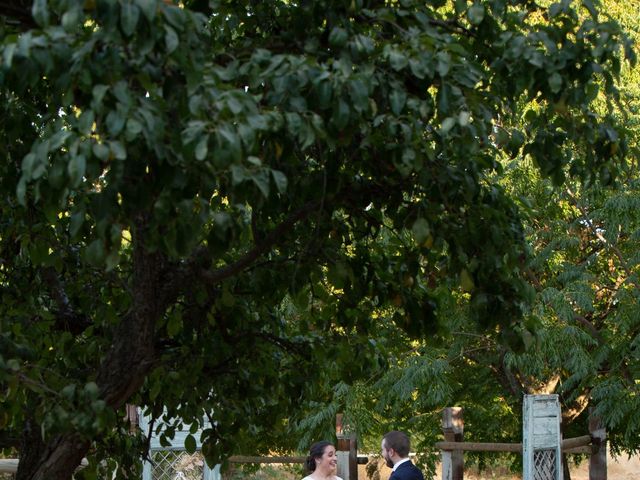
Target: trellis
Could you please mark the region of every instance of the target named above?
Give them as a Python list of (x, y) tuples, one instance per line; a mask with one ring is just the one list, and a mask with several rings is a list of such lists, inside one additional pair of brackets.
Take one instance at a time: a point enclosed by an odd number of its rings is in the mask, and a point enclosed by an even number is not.
[(560, 430), (561, 416), (558, 395), (525, 395), (523, 406), (523, 480), (563, 480), (563, 474), (561, 460), (561, 434)]
[[(177, 431), (170, 446), (162, 446), (156, 436), (152, 435), (150, 441), (149, 460), (144, 462), (142, 480), (221, 480), (219, 466), (209, 468), (200, 450), (201, 446), (199, 442), (200, 430), (194, 434), (197, 444), (197, 449), (195, 453), (191, 454), (186, 451), (184, 447), (186, 437), (190, 432), (186, 430)], [(140, 428), (144, 431), (148, 431), (148, 419), (141, 415), (139, 421)]]

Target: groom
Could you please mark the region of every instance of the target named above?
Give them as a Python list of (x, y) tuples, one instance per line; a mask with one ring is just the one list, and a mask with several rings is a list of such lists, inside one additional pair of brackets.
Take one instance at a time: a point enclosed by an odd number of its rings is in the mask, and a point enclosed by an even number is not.
[(408, 437), (404, 432), (396, 431), (391, 431), (384, 435), (381, 445), (381, 453), (386, 462), (387, 466), (393, 469), (392, 473), (389, 480), (424, 480), (423, 474), (409, 459), (410, 442)]

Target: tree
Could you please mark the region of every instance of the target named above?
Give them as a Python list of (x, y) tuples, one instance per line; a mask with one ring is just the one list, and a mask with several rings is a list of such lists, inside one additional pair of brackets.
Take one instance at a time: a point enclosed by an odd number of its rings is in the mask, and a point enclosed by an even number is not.
[[(559, 393), (562, 407), (564, 437), (580, 436), (588, 431), (588, 415), (590, 409), (602, 419), (607, 429), (609, 445), (614, 453), (636, 454), (638, 450), (637, 396), (638, 358), (637, 278), (638, 220), (636, 213), (638, 143), (637, 139), (638, 67), (624, 69), (617, 103), (601, 94), (591, 108), (598, 112), (608, 112), (624, 121), (631, 155), (622, 176), (605, 187), (573, 178), (558, 190), (551, 180), (540, 175), (536, 166), (525, 156), (505, 160), (500, 182), (521, 208), (526, 237), (531, 253), (523, 270), (537, 293), (520, 326), (524, 344), (518, 349), (509, 349), (496, 333), (470, 322), (465, 299), (456, 293), (445, 303), (449, 318), (446, 326), (424, 342), (396, 342), (394, 355), (398, 360), (389, 372), (343, 390), (335, 401), (343, 403), (364, 437), (378, 438), (383, 431), (392, 427), (410, 430), (418, 443), (417, 451), (433, 453), (433, 445), (440, 435), (437, 421), (444, 406), (459, 405), (465, 407), (465, 437), (470, 441), (520, 441), (522, 427), (520, 420), (523, 393)], [(638, 39), (638, 12), (626, 10), (616, 2), (608, 2), (605, 10)], [(424, 456), (427, 466), (433, 468), (436, 456)], [(495, 456), (477, 457), (481, 466)], [(519, 456), (514, 456), (513, 467), (518, 468)], [(444, 288), (455, 292), (456, 285)]]
[[(584, 1), (585, 19), (567, 1), (543, 7), (532, 2), (317, 1), (188, 1), (180, 5), (154, 0), (40, 0), (0, 5), (3, 18), (0, 81), (2, 180), (2, 363), (4, 446), (16, 448), (21, 458), (17, 479), (68, 479), (82, 457), (116, 455), (124, 467), (144, 451), (143, 438), (129, 436), (118, 413), (129, 400), (144, 406), (156, 419), (164, 414), (196, 426), (207, 415), (212, 425), (203, 435), (205, 455), (212, 463), (241, 448), (268, 446), (303, 401), (328, 399), (325, 385), (355, 378), (380, 365), (375, 346), (368, 339), (381, 309), (396, 308), (395, 323), (414, 337), (427, 336), (438, 327), (438, 287), (454, 281), (469, 292), (465, 298), (476, 319), (512, 337), (531, 289), (521, 276), (526, 250), (518, 207), (497, 181), (500, 154), (528, 153), (544, 175), (561, 184), (565, 173), (609, 182), (626, 154), (626, 142), (610, 114), (596, 115), (589, 106), (597, 89), (613, 95), (623, 53), (634, 55), (616, 23), (599, 19), (595, 3)], [(526, 112), (528, 130), (517, 129), (525, 99), (537, 105)], [(386, 250), (377, 244), (388, 237), (397, 239)]]

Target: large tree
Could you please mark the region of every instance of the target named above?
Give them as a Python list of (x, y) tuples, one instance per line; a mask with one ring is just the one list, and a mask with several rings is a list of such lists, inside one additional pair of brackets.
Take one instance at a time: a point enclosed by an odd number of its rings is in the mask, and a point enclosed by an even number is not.
[[(68, 479), (83, 456), (133, 458), (145, 450), (138, 437), (130, 437), (118, 414), (129, 400), (144, 406), (154, 419), (165, 413), (195, 426), (207, 415), (211, 425), (203, 435), (205, 455), (213, 462), (243, 447), (265, 447), (304, 401), (325, 399), (324, 383), (352, 379), (376, 366), (376, 345), (367, 339), (384, 307), (398, 308), (393, 322), (414, 337), (429, 335), (445, 317), (436, 289), (452, 279), (461, 283), (474, 318), (511, 338), (531, 290), (520, 274), (527, 253), (518, 208), (496, 179), (501, 154), (528, 153), (544, 176), (561, 185), (565, 174), (608, 181), (615, 176), (627, 145), (610, 114), (596, 114), (590, 105), (599, 90), (613, 96), (623, 54), (633, 55), (615, 22), (600, 20), (595, 2), (585, 1), (580, 16), (569, 0), (547, 6), (517, 1), (262, 1), (160, 2), (156, 0), (36, 0), (1, 4), (0, 135), (2, 201), (1, 250), (1, 359), (3, 447), (14, 447), (20, 456), (18, 479)], [(518, 128), (529, 102), (526, 130)]]

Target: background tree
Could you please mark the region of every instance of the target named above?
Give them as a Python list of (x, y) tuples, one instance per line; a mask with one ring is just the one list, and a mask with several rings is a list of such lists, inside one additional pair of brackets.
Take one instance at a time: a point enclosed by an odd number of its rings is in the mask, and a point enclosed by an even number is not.
[[(619, 92), (613, 96), (603, 95), (596, 84), (594, 114), (608, 113), (623, 122), (632, 155), (622, 175), (605, 187), (573, 178), (558, 190), (551, 179), (540, 176), (538, 167), (524, 154), (503, 161), (504, 169), (498, 176), (503, 187), (521, 208), (531, 260), (523, 270), (536, 292), (535, 300), (520, 326), (521, 348), (509, 349), (498, 333), (478, 328), (470, 319), (466, 294), (453, 284), (448, 287), (456, 293), (439, 303), (441, 310), (446, 305), (448, 324), (422, 343), (395, 338), (393, 356), (397, 362), (388, 373), (351, 387), (344, 386), (335, 401), (342, 402), (365, 438), (377, 439), (389, 427), (409, 429), (420, 443), (417, 451), (435, 453), (432, 446), (439, 437), (440, 410), (445, 406), (460, 405), (465, 408), (465, 437), (471, 441), (520, 442), (522, 395), (526, 393), (559, 393), (563, 412), (563, 428), (565, 437), (585, 434), (590, 406), (607, 426), (612, 452), (634, 454), (638, 452), (638, 425), (633, 413), (637, 408), (637, 254), (637, 155), (638, 68), (624, 68)], [(605, 11), (638, 39), (638, 6), (608, 2)], [(527, 125), (537, 107), (535, 102), (523, 106), (523, 118), (511, 125), (528, 135), (536, 132)], [(426, 455), (424, 460), (432, 470), (438, 458)], [(568, 114), (560, 102), (556, 107), (560, 116)], [(569, 155), (585, 155), (584, 151), (575, 148)], [(566, 167), (557, 174), (562, 177), (571, 174)], [(479, 456), (480, 467), (491, 458)], [(513, 456), (514, 467), (518, 467), (519, 457)], [(615, 140), (608, 148), (617, 149)]]
[[(459, 283), (466, 294), (459, 297), (474, 319), (518, 344), (522, 308), (534, 292), (521, 276), (527, 250), (518, 206), (499, 183), (500, 155), (527, 152), (543, 176), (561, 185), (565, 173), (593, 180), (614, 178), (628, 147), (610, 112), (599, 113), (590, 108), (596, 90), (613, 95), (623, 53), (633, 55), (616, 22), (600, 21), (595, 5), (584, 1), (585, 18), (567, 1), (543, 7), (532, 2), (350, 2), (221, 1), (173, 3), (150, 0), (38, 0), (0, 6), (3, 18), (0, 81), (2, 180), (2, 363), (4, 446), (15, 448), (20, 456), (18, 479), (68, 479), (83, 456), (90, 455), (94, 472), (98, 460), (113, 454), (127, 472), (145, 449), (144, 438), (129, 436), (119, 413), (130, 400), (145, 407), (154, 419), (166, 415), (197, 428), (207, 416), (211, 425), (203, 434), (205, 456), (214, 463), (239, 449), (268, 449), (305, 402), (330, 400), (337, 379), (350, 383), (385, 364), (377, 344), (368, 340), (387, 309), (396, 309), (392, 321), (412, 338), (427, 337), (445, 325), (448, 286)], [(527, 100), (537, 105), (527, 115), (528, 129), (516, 128)], [(170, 438), (174, 426), (160, 433)]]

